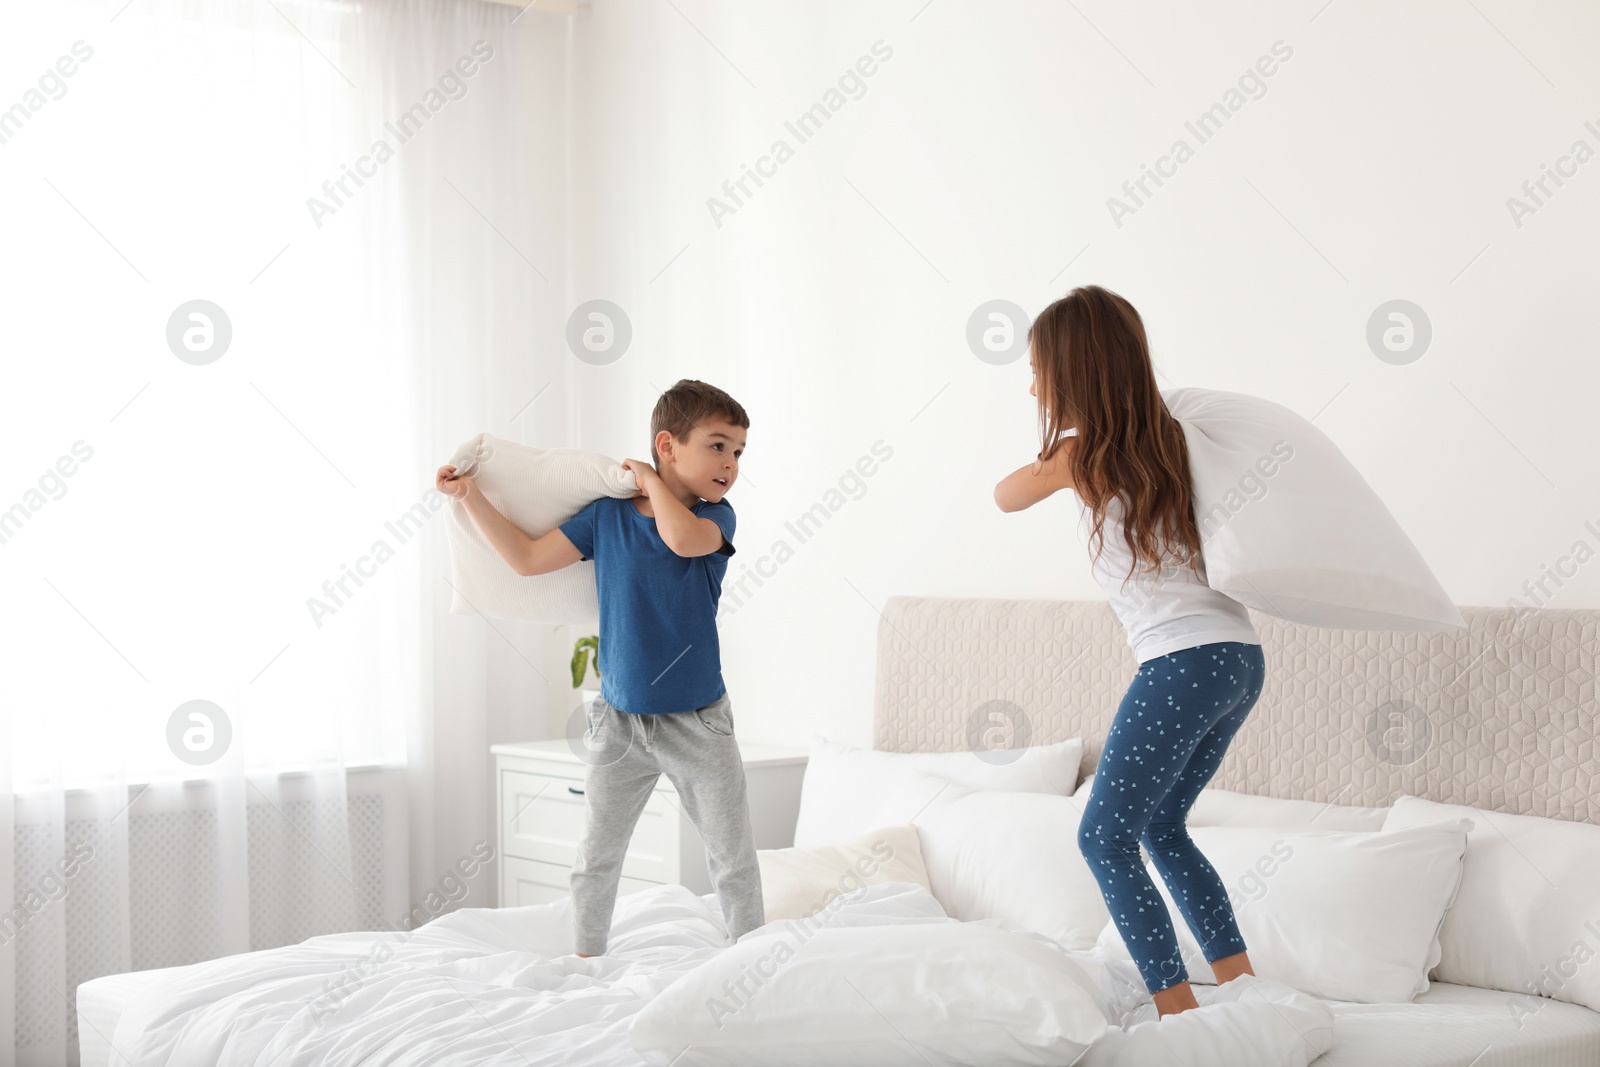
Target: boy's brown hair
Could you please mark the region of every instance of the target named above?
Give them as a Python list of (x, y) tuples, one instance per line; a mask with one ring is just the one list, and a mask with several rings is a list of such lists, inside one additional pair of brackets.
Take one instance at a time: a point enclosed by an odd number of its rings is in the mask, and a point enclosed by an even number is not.
[(654, 443), (661, 430), (668, 430), (676, 441), (686, 441), (694, 427), (707, 418), (719, 417), (736, 427), (748, 429), (750, 422), (744, 408), (726, 392), (705, 382), (689, 379), (681, 379), (661, 395), (653, 411), (651, 421), (651, 459), (659, 469), (660, 459)]

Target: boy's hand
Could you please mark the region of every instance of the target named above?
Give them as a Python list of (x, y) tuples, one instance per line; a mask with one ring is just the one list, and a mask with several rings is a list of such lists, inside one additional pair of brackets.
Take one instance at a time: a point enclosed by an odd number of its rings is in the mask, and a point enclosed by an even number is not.
[(440, 466), (436, 474), (436, 489), (453, 498), (464, 500), (471, 492), (475, 485), (471, 476), (457, 476), (454, 472), (458, 469), (453, 465)]
[(579, 561), (584, 557), (558, 527), (537, 538), (533, 538), (509, 521), (479, 490), (472, 475), (456, 475), (457, 467), (447, 464), (436, 471), (436, 488), (461, 502), (490, 544), (519, 576), (531, 576), (545, 574)]
[(623, 468), (635, 473), (638, 484), (638, 495), (648, 495), (648, 491), (651, 480), (660, 481), (659, 475), (654, 466), (647, 462), (634, 459), (625, 459), (622, 464)]
[(720, 527), (710, 518), (698, 517), (669, 491), (654, 466), (642, 460), (628, 459), (621, 464), (625, 469), (633, 471), (638, 482), (638, 495), (650, 498), (658, 531), (664, 543), (677, 555), (689, 557), (703, 556), (719, 550), (724, 540)]

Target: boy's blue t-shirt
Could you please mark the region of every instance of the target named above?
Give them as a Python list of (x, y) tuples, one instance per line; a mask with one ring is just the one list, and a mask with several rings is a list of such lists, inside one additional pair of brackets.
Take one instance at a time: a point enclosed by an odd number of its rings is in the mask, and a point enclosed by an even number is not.
[(723, 530), (724, 543), (719, 550), (700, 557), (682, 557), (668, 547), (658, 532), (655, 518), (641, 513), (630, 498), (602, 497), (591, 502), (559, 527), (581, 554), (595, 562), (599, 611), (602, 699), (625, 713), (648, 714), (693, 710), (714, 702), (724, 694), (716, 616), (722, 581), (733, 549), (735, 514), (727, 501), (699, 501), (690, 509), (697, 517), (710, 518)]

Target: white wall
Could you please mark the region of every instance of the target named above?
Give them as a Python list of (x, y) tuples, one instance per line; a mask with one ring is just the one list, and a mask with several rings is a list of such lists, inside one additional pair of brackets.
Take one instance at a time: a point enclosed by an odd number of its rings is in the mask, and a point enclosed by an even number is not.
[[(730, 496), (741, 522), (727, 591), (781, 539), (796, 550), (722, 625), (724, 670), (747, 739), (804, 745), (813, 730), (853, 743), (869, 743), (877, 611), (891, 594), (1098, 599), (1070, 493), (1018, 516), (995, 510), (992, 485), (1038, 450), (1026, 360), (993, 367), (968, 349), (967, 320), (979, 303), (1003, 297), (1032, 315), (1076, 284), (1099, 283), (1126, 295), (1143, 313), (1164, 386), (1199, 385), (1266, 395), (1312, 418), (1345, 450), (1404, 525), (1457, 603), (1502, 605), (1581, 541), (1600, 547), (1600, 493), (1589, 426), (1599, 377), (1591, 319), (1600, 215), (1600, 160), (1588, 159), (1539, 211), (1515, 223), (1506, 202), (1580, 141), (1600, 148), (1600, 77), (1587, 44), (1600, 32), (1600, 10), (1573, 5), (1478, 2), (1234, 4), (1219, 12), (1184, 4), (905, 2), (642, 4), (597, 0), (572, 20), (569, 301), (606, 297), (627, 310), (635, 336), (621, 361), (574, 368), (575, 445), (646, 457), (649, 413), (658, 391), (684, 375), (726, 387), (753, 416), (743, 478)], [(1378, 360), (1364, 338), (1369, 315), (1395, 297), (1420, 304), (1433, 324), (1432, 347), (1408, 366)], [(880, 40), (893, 54), (805, 144), (786, 128)], [(817, 503), (881, 439), (893, 456), (803, 545), (783, 526)], [(1220, 100), (1277, 41), (1288, 60), (1203, 144), (1184, 125)], [(1106, 204), (1181, 137), (1194, 154), (1120, 226)], [(782, 138), (795, 155), (718, 226), (706, 203)], [(1600, 568), (1582, 565), (1547, 603), (1558, 608), (1600, 605)]]

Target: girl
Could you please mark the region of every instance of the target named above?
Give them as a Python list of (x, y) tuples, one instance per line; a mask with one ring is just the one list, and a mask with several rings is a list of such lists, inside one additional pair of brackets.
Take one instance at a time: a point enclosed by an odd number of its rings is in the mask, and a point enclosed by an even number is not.
[(1081, 822), (1078, 841), (1118, 929), (1162, 1017), (1197, 1006), (1167, 910), (1139, 855), (1142, 841), (1221, 983), (1252, 970), (1223, 882), (1186, 833), (1185, 817), (1262, 691), (1265, 667), (1261, 643), (1244, 606), (1207, 586), (1183, 432), (1157, 389), (1142, 319), (1126, 299), (1099, 286), (1083, 286), (1047, 307), (1030, 327), (1031, 359), (1043, 446), (1038, 459), (999, 482), (994, 496), (1002, 511), (1022, 510), (1063, 489), (1074, 489), (1081, 501), (1080, 530), (1092, 516), (1091, 565), (1122, 622), (1139, 666), (1110, 726)]

